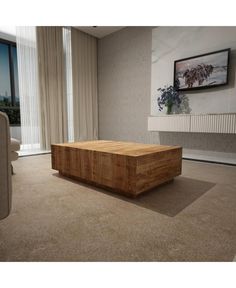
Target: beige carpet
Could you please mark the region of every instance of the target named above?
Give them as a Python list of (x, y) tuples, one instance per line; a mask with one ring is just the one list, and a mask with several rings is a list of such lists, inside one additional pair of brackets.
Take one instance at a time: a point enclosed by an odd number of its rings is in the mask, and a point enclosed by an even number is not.
[(11, 215), (6, 219), (0, 222), (0, 261), (7, 261), (233, 261), (236, 251), (236, 167), (187, 161), (183, 161), (183, 175), (177, 178), (172, 182), (151, 191), (137, 199), (133, 200), (99, 189), (60, 177), (56, 172), (50, 169), (50, 155), (22, 157), (14, 163), (15, 174), (13, 178), (13, 207)]

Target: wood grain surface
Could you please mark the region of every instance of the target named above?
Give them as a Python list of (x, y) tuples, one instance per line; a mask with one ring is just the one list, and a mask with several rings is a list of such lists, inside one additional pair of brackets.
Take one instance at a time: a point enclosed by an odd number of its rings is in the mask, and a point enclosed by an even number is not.
[(52, 168), (59, 171), (62, 174), (69, 177), (111, 189), (129, 196), (134, 197), (141, 193), (171, 180), (176, 176), (181, 175), (182, 159), (182, 148), (178, 146), (172, 146), (154, 145), (125, 142), (99, 140), (97, 141), (89, 141), (72, 143), (58, 144), (52, 145)]

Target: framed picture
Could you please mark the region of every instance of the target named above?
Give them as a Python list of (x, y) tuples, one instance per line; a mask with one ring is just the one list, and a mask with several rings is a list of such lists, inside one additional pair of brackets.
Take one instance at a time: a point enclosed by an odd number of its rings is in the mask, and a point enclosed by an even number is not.
[(229, 60), (230, 48), (222, 50), (187, 58), (174, 61), (174, 85), (176, 89), (180, 91), (191, 90), (214, 87), (228, 84), (229, 64)]

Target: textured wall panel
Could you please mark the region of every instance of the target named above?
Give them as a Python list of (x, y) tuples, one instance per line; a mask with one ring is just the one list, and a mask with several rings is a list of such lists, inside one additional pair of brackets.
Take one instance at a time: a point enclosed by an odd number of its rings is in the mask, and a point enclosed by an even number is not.
[(158, 135), (151, 135), (147, 129), (147, 119), (150, 114), (151, 64), (151, 28), (137, 27), (128, 27), (99, 40), (98, 51), (98, 80), (99, 102), (99, 139), (132, 141), (146, 143), (159, 142)]

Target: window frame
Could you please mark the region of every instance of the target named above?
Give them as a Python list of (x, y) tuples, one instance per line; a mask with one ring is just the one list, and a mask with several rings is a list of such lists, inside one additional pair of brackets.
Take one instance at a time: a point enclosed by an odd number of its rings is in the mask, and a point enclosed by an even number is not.
[[(17, 110), (19, 109), (20, 111), (20, 107), (18, 106), (16, 106), (16, 101), (15, 88), (15, 84), (14, 69), (13, 58), (12, 47), (15, 47), (16, 49), (16, 42), (15, 42), (0, 38), (0, 43), (2, 44), (6, 44), (8, 47), (8, 54), (10, 78), (10, 82), (11, 100), (11, 106), (6, 107), (0, 105), (0, 108), (6, 109), (6, 110), (10, 109)], [(9, 126), (20, 126), (20, 124), (12, 124)]]

